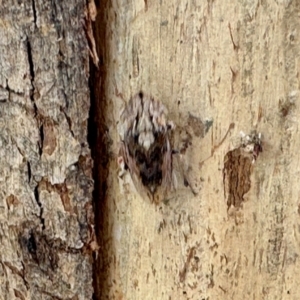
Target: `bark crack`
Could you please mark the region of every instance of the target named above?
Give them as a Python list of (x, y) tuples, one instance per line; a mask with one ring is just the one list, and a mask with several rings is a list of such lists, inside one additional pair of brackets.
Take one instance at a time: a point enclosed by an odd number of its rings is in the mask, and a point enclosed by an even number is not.
[[(61, 105), (60, 109), (61, 111), (64, 115), (68, 124), (70, 132), (72, 136), (73, 137), (74, 137), (74, 133), (72, 129), (72, 123), (71, 119)], [(67, 104), (67, 101), (66, 102)]]
[(36, 27), (37, 16), (36, 11), (35, 0), (32, 0), (32, 7), (33, 13), (34, 23)]
[(34, 113), (35, 117), (37, 115), (38, 111), (34, 98), (35, 87), (34, 84), (35, 76), (33, 59), (32, 54), (32, 49), (31, 44), (28, 37), (27, 38), (27, 51), (29, 67), (30, 77), (31, 84), (30, 97), (31, 102), (33, 103)]
[(42, 226), (43, 231), (45, 228), (45, 220), (43, 216), (43, 209), (42, 204), (39, 197), (39, 184), (35, 187), (34, 192), (34, 194), (36, 202), (38, 205), (40, 209), (40, 213), (39, 216)]
[(44, 127), (42, 123), (39, 129), (40, 137), (40, 141), (38, 147), (39, 145), (39, 154), (41, 157), (43, 152), (44, 138)]
[(11, 94), (15, 94), (15, 95), (23, 97), (24, 95), (24, 93), (23, 92), (19, 92), (14, 90), (10, 87), (8, 83), (8, 79), (6, 79), (6, 86), (4, 87), (0, 85), (0, 88), (4, 88), (8, 93), (8, 97), (7, 100), (10, 101), (11, 99)]
[(28, 182), (30, 183), (32, 175), (31, 166), (29, 161), (27, 161), (27, 165), (28, 175)]

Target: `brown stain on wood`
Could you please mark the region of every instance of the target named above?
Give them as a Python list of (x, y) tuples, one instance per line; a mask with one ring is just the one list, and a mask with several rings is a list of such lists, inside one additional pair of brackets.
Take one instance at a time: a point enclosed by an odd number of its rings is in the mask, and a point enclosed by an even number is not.
[(250, 175), (251, 177), (252, 165), (251, 158), (244, 155), (242, 150), (239, 148), (228, 152), (225, 156), (224, 161), (225, 161), (223, 171), (224, 194), (227, 199), (227, 205), (228, 209), (232, 206), (239, 208), (241, 207), (244, 200), (244, 195), (250, 190), (251, 184)]
[(20, 204), (20, 202), (16, 196), (11, 194), (12, 195), (10, 195), (6, 198), (6, 202), (9, 210), (12, 207), (16, 206)]
[(189, 250), (186, 261), (183, 268), (179, 273), (179, 277), (180, 281), (181, 282), (185, 281), (187, 271), (191, 260), (194, 255), (195, 249), (195, 247), (191, 247)]

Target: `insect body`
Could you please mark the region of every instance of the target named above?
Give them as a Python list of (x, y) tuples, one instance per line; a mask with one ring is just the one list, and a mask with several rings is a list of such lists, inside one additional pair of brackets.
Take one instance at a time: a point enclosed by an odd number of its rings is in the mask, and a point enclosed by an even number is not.
[(257, 133), (256, 131), (252, 131), (249, 135), (246, 135), (242, 130), (240, 133), (241, 137), (242, 147), (245, 151), (245, 152), (252, 153), (252, 163), (255, 163), (259, 155), (259, 153), (263, 151), (262, 146), (261, 133)]
[(129, 169), (133, 180), (136, 186), (141, 186), (147, 189), (147, 193), (154, 201), (154, 196), (160, 187), (164, 190), (172, 188), (172, 151), (169, 139), (169, 133), (174, 127), (173, 123), (167, 121), (167, 111), (164, 105), (160, 102), (140, 92), (130, 99), (120, 116), (119, 131), (121, 142), (118, 161), (123, 170)]

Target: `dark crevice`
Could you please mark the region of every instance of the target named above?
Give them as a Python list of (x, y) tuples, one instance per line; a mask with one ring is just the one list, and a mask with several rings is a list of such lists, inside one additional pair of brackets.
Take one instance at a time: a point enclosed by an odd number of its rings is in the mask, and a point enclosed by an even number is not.
[(95, 111), (96, 107), (95, 94), (93, 88), (93, 80), (92, 75), (89, 80), (90, 94), (90, 106), (88, 122), (88, 134), (87, 138), (91, 151), (93, 160), (94, 159), (95, 159), (97, 140), (97, 124), (95, 118), (96, 118)]
[(36, 254), (37, 248), (36, 242), (33, 232), (31, 231), (29, 235), (28, 241), (27, 242), (27, 246), (28, 252), (32, 254)]
[(27, 165), (28, 179), (28, 183), (30, 183), (32, 174), (30, 162), (28, 161), (27, 160)]
[(89, 80), (90, 92), (90, 108), (88, 126), (88, 141), (94, 163), (93, 173), (94, 183), (93, 200), (95, 219), (95, 231), (100, 251), (94, 256), (93, 271), (93, 278), (94, 292), (93, 299), (98, 300), (106, 298), (108, 287), (110, 283), (109, 270), (110, 264), (108, 260), (111, 250), (110, 243), (107, 242), (110, 233), (107, 225), (109, 222), (109, 208), (107, 200), (107, 186), (109, 155), (109, 141), (107, 123), (107, 112), (110, 108), (106, 99), (105, 89), (106, 79), (106, 67), (104, 57), (107, 53), (106, 44), (106, 17), (108, 1), (95, 1), (98, 13), (96, 20), (92, 25), (98, 55), (99, 53), (99, 63), (97, 67), (93, 63), (92, 57), (90, 57), (90, 76)]
[(35, 87), (34, 86), (35, 75), (34, 70), (34, 66), (32, 54), (32, 49), (31, 44), (28, 37), (27, 38), (27, 51), (29, 67), (30, 77), (32, 87), (30, 93), (30, 98), (33, 105), (34, 111), (34, 115), (36, 116), (38, 111), (37, 108), (34, 98)]
[(8, 99), (6, 100), (10, 101), (11, 99), (11, 91), (8, 84), (8, 79), (6, 79), (6, 89), (8, 92)]
[(40, 136), (39, 151), (39, 155), (41, 156), (43, 151), (44, 137), (44, 129), (43, 124), (42, 124), (39, 129)]
[(32, 49), (31, 44), (28, 38), (27, 39), (27, 52), (28, 56), (29, 68), (31, 78), (31, 82), (34, 82), (35, 75), (34, 71), (34, 67), (32, 53)]
[(37, 16), (36, 11), (35, 0), (32, 0), (32, 7), (33, 13), (34, 23), (36, 27)]
[(42, 226), (43, 231), (45, 228), (45, 219), (43, 217), (43, 209), (42, 204), (39, 197), (39, 185), (37, 185), (34, 190), (34, 194), (36, 202), (38, 205), (40, 209), (40, 214), (39, 216)]

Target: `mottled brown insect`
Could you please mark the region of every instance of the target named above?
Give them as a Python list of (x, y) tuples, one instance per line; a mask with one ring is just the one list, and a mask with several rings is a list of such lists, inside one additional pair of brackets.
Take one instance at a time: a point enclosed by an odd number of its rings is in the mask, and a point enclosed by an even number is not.
[(245, 152), (252, 153), (252, 163), (255, 163), (261, 151), (262, 152), (263, 151), (261, 137), (261, 133), (257, 133), (256, 131), (253, 131), (248, 135), (241, 131), (240, 133), (241, 137), (242, 147), (245, 151)]
[(139, 191), (141, 186), (145, 188), (152, 201), (158, 202), (154, 196), (159, 189), (165, 191), (172, 187), (172, 150), (169, 139), (170, 132), (174, 127), (173, 123), (167, 120), (167, 110), (163, 104), (151, 97), (147, 96), (141, 92), (130, 99), (120, 116), (119, 131), (121, 142), (118, 161), (122, 171), (129, 169), (132, 179)]

